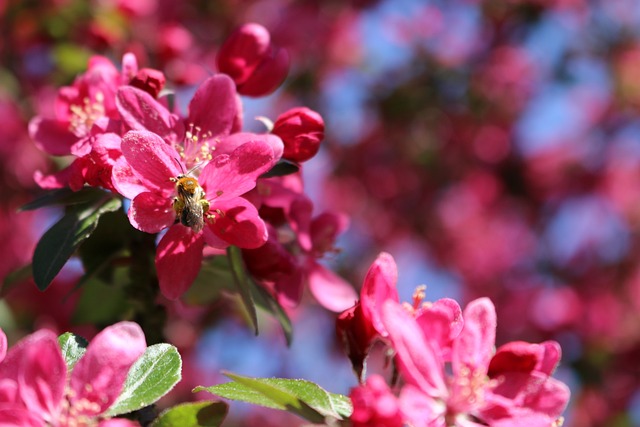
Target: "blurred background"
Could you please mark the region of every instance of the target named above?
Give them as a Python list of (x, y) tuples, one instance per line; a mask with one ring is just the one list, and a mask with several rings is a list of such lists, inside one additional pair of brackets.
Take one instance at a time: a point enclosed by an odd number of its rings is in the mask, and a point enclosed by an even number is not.
[[(222, 42), (237, 25), (255, 21), (269, 29), (274, 43), (288, 50), (291, 60), (290, 74), (280, 90), (262, 99), (243, 98), (246, 130), (263, 129), (254, 116), (276, 117), (289, 108), (304, 105), (323, 114), (327, 134), (319, 155), (304, 165), (305, 186), (315, 205), (314, 212), (339, 211), (350, 215), (350, 228), (338, 241), (340, 252), (323, 261), (358, 288), (370, 264), (381, 250), (391, 253), (399, 265), (401, 298), (408, 301), (416, 285), (427, 284), (427, 300), (450, 296), (463, 304), (480, 296), (490, 296), (498, 310), (498, 342), (558, 340), (563, 348), (563, 362), (556, 376), (570, 385), (573, 397), (566, 414), (565, 426), (640, 426), (640, 0), (229, 0), (225, 1), (113, 0), (0, 0), (0, 242), (0, 279), (29, 264), (35, 243), (60, 212), (45, 210), (16, 213), (17, 208), (40, 193), (32, 178), (35, 171), (54, 172), (67, 160), (53, 159), (36, 149), (27, 132), (28, 120), (36, 114), (51, 116), (57, 89), (85, 70), (91, 54), (105, 55), (119, 67), (123, 53), (134, 52), (141, 66), (162, 69), (172, 90), (187, 97), (204, 78), (215, 72), (215, 53)], [(192, 386), (222, 382), (221, 369), (257, 376), (284, 376), (314, 380), (332, 392), (345, 393), (357, 382), (334, 336), (334, 315), (311, 303), (290, 314), (294, 323), (293, 345), (287, 348), (273, 319), (261, 319), (262, 333), (256, 339), (243, 322), (231, 316), (202, 316), (203, 307), (176, 307), (164, 334), (182, 349), (186, 378), (173, 399), (189, 398)], [(14, 340), (40, 326), (91, 335), (94, 322), (77, 308), (95, 305), (99, 294), (73, 289), (81, 271), (72, 261), (44, 294), (28, 280), (4, 290), (0, 308), (0, 325)], [(233, 403), (231, 425), (278, 425), (299, 423), (295, 419)]]

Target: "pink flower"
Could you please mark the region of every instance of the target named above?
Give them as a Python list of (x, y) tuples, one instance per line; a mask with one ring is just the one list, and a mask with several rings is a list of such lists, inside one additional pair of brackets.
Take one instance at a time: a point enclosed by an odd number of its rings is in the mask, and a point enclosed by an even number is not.
[(353, 412), (350, 419), (354, 427), (366, 427), (370, 426), (381, 427), (401, 427), (403, 423), (402, 415), (397, 397), (391, 391), (381, 376), (377, 375), (371, 375), (364, 384), (357, 387), (352, 390), (350, 395), (353, 405)]
[[(230, 244), (243, 248), (257, 248), (267, 241), (267, 229), (255, 206), (241, 196), (255, 187), (257, 178), (272, 167), (275, 162), (274, 152), (269, 144), (259, 135), (247, 136), (245, 142), (230, 153), (218, 155), (205, 165), (198, 177), (186, 177), (186, 168), (178, 152), (157, 135), (147, 131), (129, 131), (123, 138), (122, 146), (123, 160), (114, 167), (113, 180), (114, 185), (122, 195), (132, 200), (128, 214), (131, 224), (139, 230), (150, 233), (157, 233), (165, 229), (170, 228), (159, 242), (156, 255), (156, 263), (161, 291), (167, 298), (177, 299), (191, 284), (199, 271), (202, 258), (202, 250), (205, 242), (216, 248), (224, 248)], [(190, 195), (185, 196), (182, 177), (192, 186)]]
[[(97, 420), (115, 401), (121, 392), (130, 367), (145, 352), (146, 344), (143, 332), (137, 324), (130, 322), (120, 322), (103, 330), (92, 341), (74, 367), (67, 384), (67, 366), (64, 360), (55, 334), (48, 330), (40, 330), (22, 340), (9, 350), (0, 364), (0, 425), (42, 426), (51, 425), (64, 427), (82, 424)], [(99, 426), (121, 425), (102, 421)], [(2, 347), (6, 347), (6, 339), (1, 331)], [(123, 425), (136, 425), (131, 423)]]
[(308, 160), (317, 154), (320, 146), (320, 142), (324, 139), (324, 122), (320, 114), (306, 107), (297, 107), (289, 110), (278, 117), (275, 122), (272, 133), (280, 137), (284, 144), (284, 152), (283, 157), (290, 160), (298, 162), (303, 162)]
[[(210, 160), (215, 153), (228, 153), (233, 150), (224, 149), (228, 146), (235, 148), (238, 144), (236, 140), (228, 137), (242, 127), (242, 107), (231, 80), (227, 75), (219, 74), (207, 79), (198, 87), (188, 106), (188, 115), (184, 120), (171, 112), (151, 95), (145, 91), (132, 86), (121, 87), (117, 92), (116, 104), (123, 121), (131, 130), (150, 131), (160, 136), (177, 151), (187, 170), (206, 161)], [(282, 142), (274, 136), (267, 141), (275, 147)], [(242, 143), (246, 142), (246, 135), (240, 137)], [(231, 142), (224, 142), (228, 138)]]
[(489, 299), (481, 298), (470, 303), (463, 312), (464, 325), (459, 334), (451, 340), (451, 350), (449, 355), (441, 350), (442, 343), (433, 332), (433, 324), (413, 317), (397, 302), (387, 301), (383, 307), (383, 319), (391, 346), (395, 350), (398, 367), (407, 384), (400, 393), (401, 407), (407, 421), (414, 426), (471, 426), (483, 421), (489, 425), (510, 426), (551, 426), (558, 420), (568, 401), (570, 391), (564, 384), (550, 377), (559, 360), (560, 350), (556, 343), (545, 343), (536, 348), (518, 343), (502, 349), (496, 356), (497, 361), (492, 363), (496, 324), (495, 308)]
[(262, 216), (282, 228), (270, 231), (268, 243), (258, 248), (243, 251), (243, 256), (249, 270), (264, 286), (271, 289), (282, 305), (295, 306), (300, 302), (305, 284), (308, 283), (311, 292), (316, 300), (326, 309), (338, 312), (352, 305), (358, 299), (354, 288), (346, 281), (325, 267), (318, 261), (328, 253), (335, 253), (335, 239), (348, 226), (348, 217), (327, 211), (312, 218), (313, 203), (303, 192), (300, 174), (293, 174), (282, 177), (262, 179), (257, 189), (250, 196), (260, 199)]
[(88, 154), (91, 148), (92, 127), (98, 123), (102, 129), (106, 128), (109, 119), (119, 119), (115, 103), (115, 95), (118, 87), (128, 83), (130, 77), (127, 73), (134, 73), (137, 68), (135, 57), (128, 53), (123, 60), (123, 71), (122, 75), (106, 57), (95, 56), (90, 59), (87, 72), (77, 77), (72, 86), (62, 87), (59, 91), (55, 106), (55, 118), (45, 118), (37, 115), (29, 124), (29, 132), (38, 147), (53, 155), (64, 155), (73, 154), (77, 156), (82, 156)]
[(248, 23), (240, 27), (228, 37), (221, 47), (216, 57), (216, 63), (219, 71), (230, 76), (236, 84), (238, 92), (243, 95), (258, 97), (270, 94), (283, 82), (287, 75), (289, 67), (289, 58), (286, 50), (274, 46), (271, 42), (271, 38), (267, 29), (257, 23)]
[(52, 175), (44, 175), (38, 171), (33, 176), (37, 184), (46, 189), (69, 187), (75, 191), (81, 189), (84, 184), (113, 190), (111, 183), (111, 169), (120, 155), (120, 128), (119, 115), (116, 109), (115, 95), (118, 87), (127, 84), (137, 71), (137, 61), (133, 54), (128, 53), (123, 56), (123, 69), (121, 73), (105, 58), (97, 56), (91, 58), (87, 72), (77, 78), (72, 86), (60, 88), (55, 108), (56, 118), (35, 117), (29, 124), (29, 132), (39, 148), (53, 155), (65, 155), (72, 154), (77, 157), (68, 167)]

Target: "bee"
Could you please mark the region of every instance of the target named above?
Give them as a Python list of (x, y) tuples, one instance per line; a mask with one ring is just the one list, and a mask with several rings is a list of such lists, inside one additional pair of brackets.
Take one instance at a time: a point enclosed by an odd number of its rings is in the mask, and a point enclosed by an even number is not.
[(210, 205), (208, 201), (205, 197), (205, 193), (196, 178), (185, 175), (180, 175), (170, 180), (175, 183), (177, 195), (174, 199), (172, 206), (180, 223), (190, 228), (197, 233), (202, 230), (204, 226), (205, 215), (209, 211)]

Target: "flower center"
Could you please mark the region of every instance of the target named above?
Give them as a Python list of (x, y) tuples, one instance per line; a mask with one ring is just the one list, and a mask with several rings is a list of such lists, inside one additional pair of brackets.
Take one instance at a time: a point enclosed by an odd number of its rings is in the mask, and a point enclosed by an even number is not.
[(212, 159), (212, 154), (215, 149), (215, 145), (219, 142), (217, 138), (213, 139), (210, 131), (202, 132), (201, 128), (191, 123), (185, 134), (182, 144), (177, 144), (176, 149), (184, 162), (189, 169), (199, 164), (199, 163), (208, 161)]
[(85, 97), (82, 101), (82, 105), (72, 104), (69, 108), (72, 114), (70, 120), (69, 130), (78, 137), (88, 136), (93, 125), (96, 121), (105, 116), (104, 96), (101, 92), (97, 92), (93, 101), (89, 97)]

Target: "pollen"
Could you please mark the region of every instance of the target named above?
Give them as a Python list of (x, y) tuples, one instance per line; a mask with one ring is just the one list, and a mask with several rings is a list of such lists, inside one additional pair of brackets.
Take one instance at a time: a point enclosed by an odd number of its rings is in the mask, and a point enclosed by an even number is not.
[(213, 158), (213, 153), (219, 140), (218, 138), (214, 138), (210, 131), (203, 132), (202, 128), (193, 124), (188, 125), (188, 129), (185, 133), (185, 136), (181, 144), (177, 144), (176, 148), (181, 158), (184, 160), (188, 167), (190, 167), (199, 163), (208, 161)]
[(106, 110), (104, 104), (104, 96), (101, 92), (97, 92), (93, 101), (88, 97), (83, 98), (81, 105), (74, 104), (69, 107), (70, 112), (72, 113), (70, 119), (69, 130), (77, 136), (82, 137), (89, 135), (91, 128), (95, 122), (106, 115)]

